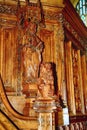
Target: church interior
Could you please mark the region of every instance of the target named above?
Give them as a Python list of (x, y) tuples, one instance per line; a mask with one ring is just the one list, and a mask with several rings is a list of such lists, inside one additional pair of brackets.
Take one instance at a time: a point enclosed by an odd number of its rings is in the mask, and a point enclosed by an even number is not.
[(0, 130), (87, 130), (87, 1), (85, 0), (0, 0)]

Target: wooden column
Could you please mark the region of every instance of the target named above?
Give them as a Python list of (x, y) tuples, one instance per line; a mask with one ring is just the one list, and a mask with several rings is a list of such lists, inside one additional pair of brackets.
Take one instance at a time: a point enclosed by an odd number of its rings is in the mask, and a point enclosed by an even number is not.
[(33, 107), (36, 112), (38, 112), (38, 130), (55, 130), (55, 112), (57, 109), (56, 102), (55, 101), (55, 97), (51, 98), (37, 98), (34, 103), (34, 107)]
[(71, 41), (70, 41), (66, 43), (65, 46), (65, 55), (66, 69), (66, 78), (67, 90), (67, 94), (68, 100), (67, 98), (68, 102), (67, 100), (68, 103), (69, 111), (71, 115), (76, 113), (75, 109), (75, 105), (74, 92), (73, 76), (72, 59), (72, 45)]
[(81, 104), (81, 113), (85, 114), (84, 113), (84, 103), (83, 90), (82, 77), (81, 63), (81, 57), (80, 50), (77, 51), (78, 59), (78, 63), (77, 61), (78, 67), (77, 66), (78, 72), (78, 77), (79, 75), (78, 80), (78, 87), (80, 94), (79, 92), (80, 95), (79, 96), (81, 100), (81, 103), (78, 104)]
[(82, 72), (82, 77), (83, 89), (83, 93), (85, 106), (85, 111), (87, 114), (87, 77), (86, 72), (87, 74), (86, 67), (86, 57), (87, 56), (83, 55), (81, 57), (81, 64), (82, 68), (81, 66)]
[(54, 121), (53, 117), (54, 113), (39, 113), (39, 118), (38, 119), (39, 121), (38, 130), (55, 130), (55, 124), (53, 123)]

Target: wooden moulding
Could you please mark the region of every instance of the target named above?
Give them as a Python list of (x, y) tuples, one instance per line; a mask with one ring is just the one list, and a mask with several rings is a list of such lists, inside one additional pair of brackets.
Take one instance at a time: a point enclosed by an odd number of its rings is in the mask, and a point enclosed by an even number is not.
[(35, 117), (31, 117), (25, 116), (21, 114), (20, 114), (15, 110), (14, 109), (9, 102), (4, 89), (3, 83), (1, 79), (1, 76), (0, 79), (0, 94), (2, 101), (6, 108), (10, 113), (11, 114), (15, 117), (19, 119), (26, 120), (36, 120), (36, 118)]
[(80, 17), (73, 6), (69, 0), (66, 0), (64, 1), (65, 7), (63, 10), (63, 13), (64, 17), (71, 25), (76, 31), (77, 32), (78, 32), (80, 37), (82, 37), (82, 39), (86, 40), (87, 38), (87, 28), (82, 21)]

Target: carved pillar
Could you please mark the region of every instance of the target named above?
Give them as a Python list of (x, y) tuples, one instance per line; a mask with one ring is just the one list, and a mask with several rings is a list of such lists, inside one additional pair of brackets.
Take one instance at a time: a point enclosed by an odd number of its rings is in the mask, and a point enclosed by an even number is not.
[(74, 90), (75, 99), (76, 113), (80, 114), (83, 113), (84, 113), (84, 106), (83, 91), (82, 77), (81, 64), (81, 57), (80, 50), (76, 50), (74, 48), (72, 52), (73, 58), (73, 76)]
[(65, 45), (65, 51), (66, 65), (66, 74), (67, 86), (67, 90), (68, 96), (67, 94), (68, 98), (68, 100), (67, 98), (68, 102), (67, 100), (70, 114), (75, 114), (75, 105), (74, 92), (73, 76), (72, 60), (72, 45), (71, 40), (69, 43), (68, 41)]
[(80, 109), (81, 113), (84, 113), (84, 103), (83, 90), (82, 77), (81, 64), (81, 57), (80, 50), (77, 51), (78, 57), (78, 72), (79, 78), (78, 83), (79, 81), (78, 88), (80, 92), (81, 106), (81, 111)]
[(86, 114), (87, 112), (87, 84), (86, 86), (87, 80), (87, 78), (86, 71), (87, 73), (86, 68), (86, 57), (87, 56), (83, 55), (81, 57), (81, 64), (82, 68), (81, 66), (82, 72), (82, 77), (83, 87), (84, 97), (85, 109)]
[(38, 111), (38, 130), (55, 130), (55, 117), (56, 103), (54, 99), (43, 99), (35, 101), (34, 108), (37, 113)]
[(52, 114), (50, 113), (39, 113), (39, 120), (38, 118), (39, 122), (38, 130), (53, 130), (52, 127), (53, 127), (52, 123), (53, 125), (52, 120)]

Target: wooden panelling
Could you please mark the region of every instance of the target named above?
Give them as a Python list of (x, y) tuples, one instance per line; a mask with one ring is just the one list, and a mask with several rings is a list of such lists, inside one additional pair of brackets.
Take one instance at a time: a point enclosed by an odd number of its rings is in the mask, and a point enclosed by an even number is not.
[(3, 30), (3, 28), (0, 30), (2, 34), (0, 39), (1, 45), (1, 67), (0, 72), (1, 70), (1, 76), (2, 76), (5, 87), (8, 88), (10, 87), (14, 89), (15, 90), (16, 90), (17, 84), (15, 81), (17, 77), (16, 74), (17, 76), (17, 63), (16, 65), (17, 61), (17, 39), (16, 39), (17, 37), (15, 29), (16, 28), (12, 29), (8, 29), (4, 28)]
[(40, 35), (43, 42), (44, 40), (44, 47), (43, 54), (42, 58), (43, 56), (43, 61), (46, 62), (54, 62), (54, 50), (55, 46), (54, 39), (54, 32), (49, 30), (41, 30)]

